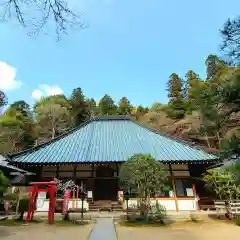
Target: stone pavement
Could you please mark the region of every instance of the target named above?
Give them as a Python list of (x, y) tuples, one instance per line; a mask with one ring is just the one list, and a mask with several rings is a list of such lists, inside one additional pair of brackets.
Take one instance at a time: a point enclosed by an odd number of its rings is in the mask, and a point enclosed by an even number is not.
[(100, 217), (102, 218), (98, 218), (94, 226), (93, 227), (92, 231), (91, 231), (88, 239), (91, 240), (101, 240), (99, 239), (106, 240), (117, 240), (117, 237), (115, 229), (114, 222), (113, 218), (106, 218)]

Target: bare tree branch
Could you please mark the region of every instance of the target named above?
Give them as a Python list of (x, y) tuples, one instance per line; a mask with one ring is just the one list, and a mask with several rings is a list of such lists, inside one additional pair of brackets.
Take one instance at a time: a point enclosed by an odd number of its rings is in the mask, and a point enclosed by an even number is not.
[(31, 27), (32, 30), (28, 33), (32, 36), (38, 36), (39, 32), (44, 32), (44, 27), (48, 24), (52, 25), (54, 22), (55, 28), (58, 40), (62, 34), (67, 34), (68, 30), (73, 27), (83, 29), (86, 27), (82, 20), (82, 16), (77, 14), (71, 10), (66, 1), (60, 0), (5, 0), (0, 6), (3, 10), (2, 21), (7, 21), (15, 17), (20, 24), (25, 27)]

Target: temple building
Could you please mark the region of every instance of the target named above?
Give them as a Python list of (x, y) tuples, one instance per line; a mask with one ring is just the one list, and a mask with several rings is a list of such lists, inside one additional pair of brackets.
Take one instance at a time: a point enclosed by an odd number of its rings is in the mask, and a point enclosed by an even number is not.
[[(157, 161), (161, 161), (169, 175), (171, 186), (171, 190), (163, 193), (157, 193), (152, 199), (153, 203), (157, 199), (169, 210), (192, 210), (197, 209), (196, 198), (196, 192), (201, 192), (201, 184), (196, 179), (204, 172), (206, 168), (216, 163), (217, 156), (207, 153), (188, 142), (167, 136), (141, 125), (133, 121), (128, 117), (124, 116), (107, 116), (103, 117), (96, 117), (52, 140), (28, 150), (12, 154), (8, 156), (15, 165), (19, 167), (35, 173), (34, 180), (51, 180), (55, 177), (59, 179), (67, 180), (72, 179), (87, 192), (88, 197), (85, 206), (88, 211), (91, 204), (98, 201), (108, 201), (117, 202), (122, 200), (122, 194), (123, 190), (120, 185), (118, 175), (121, 164), (128, 160), (132, 156), (136, 154), (151, 154)], [(133, 196), (128, 202), (132, 206), (136, 204), (136, 200)]]

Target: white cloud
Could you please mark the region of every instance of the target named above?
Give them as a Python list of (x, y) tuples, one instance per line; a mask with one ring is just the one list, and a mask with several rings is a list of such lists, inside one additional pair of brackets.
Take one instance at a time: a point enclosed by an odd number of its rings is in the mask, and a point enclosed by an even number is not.
[(56, 85), (51, 86), (46, 84), (40, 84), (38, 87), (38, 89), (35, 89), (32, 93), (32, 97), (35, 99), (40, 99), (42, 97), (46, 96), (50, 96), (54, 95), (63, 94), (63, 90), (59, 87)]
[(41, 90), (37, 89), (35, 89), (32, 93), (32, 97), (35, 99), (39, 99), (44, 96), (43, 95), (43, 94)]
[(8, 90), (15, 89), (21, 87), (22, 83), (22, 82), (16, 80), (16, 68), (13, 67), (4, 62), (1, 62), (0, 60), (0, 89), (7, 91)]

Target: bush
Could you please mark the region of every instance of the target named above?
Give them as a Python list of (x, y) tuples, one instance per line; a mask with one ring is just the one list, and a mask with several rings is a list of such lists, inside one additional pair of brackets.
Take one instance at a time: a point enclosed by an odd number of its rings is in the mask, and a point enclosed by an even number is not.
[(234, 220), (237, 226), (240, 226), (240, 215), (238, 215), (234, 217)]
[(19, 220), (23, 220), (24, 212), (27, 212), (29, 207), (29, 202), (30, 202), (28, 198), (24, 198), (26, 199), (21, 199), (19, 203), (19, 207), (18, 212), (20, 213)]
[(154, 222), (160, 222), (160, 223), (164, 224), (164, 220), (167, 216), (167, 212), (165, 207), (157, 202), (156, 203), (156, 204), (152, 206), (151, 207), (150, 213), (149, 214), (149, 218)]

